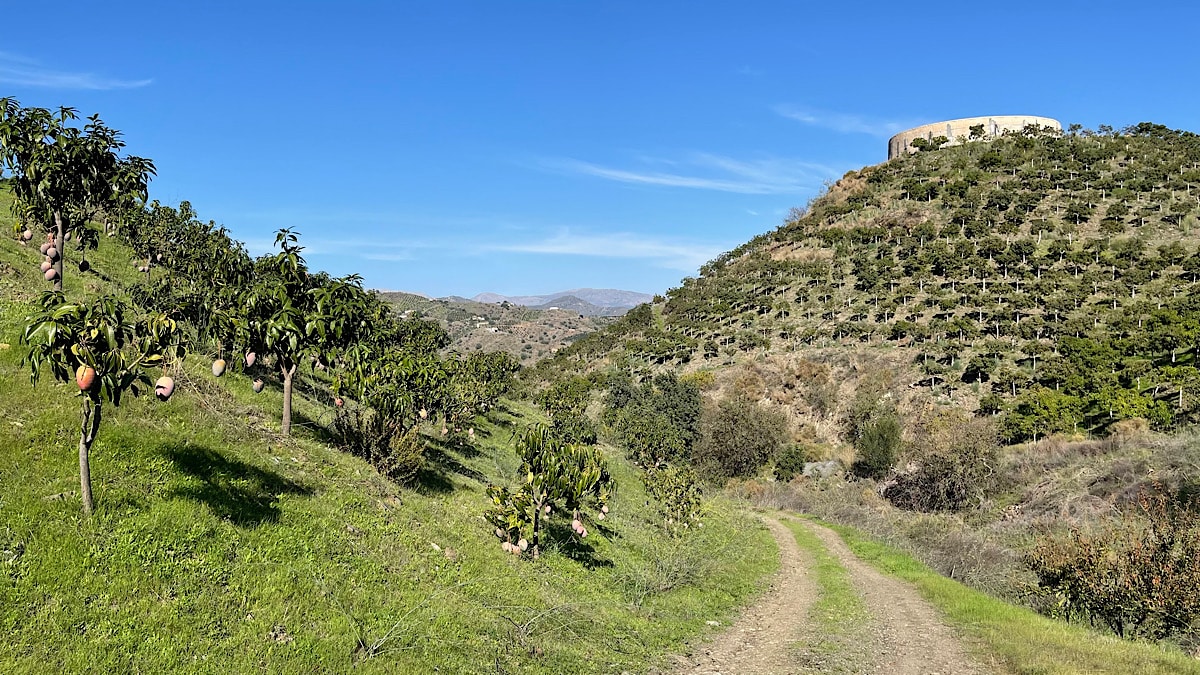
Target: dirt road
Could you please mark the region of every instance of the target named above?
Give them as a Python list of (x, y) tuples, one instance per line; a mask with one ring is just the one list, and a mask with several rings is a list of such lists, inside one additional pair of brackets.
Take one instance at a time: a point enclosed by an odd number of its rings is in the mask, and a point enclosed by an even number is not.
[(810, 557), (798, 547), (794, 537), (787, 527), (771, 516), (762, 520), (768, 526), (780, 549), (782, 567), (767, 594), (742, 614), (732, 626), (716, 636), (712, 642), (701, 646), (693, 653), (682, 659), (675, 672), (690, 675), (729, 675), (735, 673), (789, 673), (790, 646), (803, 635), (809, 608), (818, 594)]
[(936, 611), (909, 584), (882, 574), (856, 557), (835, 532), (806, 520), (795, 519), (813, 532), (849, 574), (852, 583), (873, 616), (861, 639), (845, 647), (856, 651), (847, 658), (830, 658), (828, 670), (798, 657), (806, 641), (815, 639), (808, 612), (819, 593), (811, 558), (797, 546), (793, 533), (773, 516), (762, 517), (779, 545), (782, 560), (780, 572), (766, 595), (745, 611), (733, 625), (687, 656), (679, 658), (675, 672), (681, 675), (754, 675), (833, 672), (876, 673), (882, 675), (963, 675), (990, 672), (973, 661)]

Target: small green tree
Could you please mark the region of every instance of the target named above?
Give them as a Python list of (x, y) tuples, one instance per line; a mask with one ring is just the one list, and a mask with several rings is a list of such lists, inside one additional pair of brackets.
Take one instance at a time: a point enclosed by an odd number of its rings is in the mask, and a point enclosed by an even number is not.
[(133, 156), (121, 157), (117, 154), (124, 146), (117, 131), (109, 128), (94, 114), (81, 129), (71, 124), (78, 117), (75, 109), (63, 107), (56, 112), (40, 108), (24, 108), (13, 98), (0, 98), (0, 169), (12, 173), (9, 182), (15, 198), (13, 212), (29, 226), (36, 226), (49, 234), (51, 246), (46, 255), (52, 266), (46, 278), (52, 281), (54, 290), (61, 292), (66, 241), (72, 233), (80, 244), (95, 248), (96, 237), (87, 224), (98, 212), (121, 213), (139, 205), (146, 199), (148, 182), (156, 169), (150, 160)]
[(717, 479), (751, 475), (778, 451), (788, 436), (787, 420), (783, 412), (757, 403), (742, 396), (733, 396), (723, 400), (715, 407), (705, 411), (701, 425), (701, 436), (693, 452), (694, 461), (702, 471)]
[(583, 511), (584, 505), (597, 509), (596, 518), (603, 521), (608, 511), (607, 502), (615, 485), (601, 451), (596, 447), (566, 443), (549, 428), (538, 425), (527, 429), (518, 437), (516, 449), (522, 464), (517, 474), (523, 478), (515, 489), (490, 484), (487, 491), (494, 505), (484, 513), (486, 520), (495, 527), (495, 534), (502, 540), (504, 551), (519, 555), (530, 549), (535, 560), (540, 554), (545, 522), (559, 514), (572, 513), (572, 531), (582, 538), (587, 536)]
[(257, 279), (244, 301), (241, 314), (233, 319), (239, 341), (247, 350), (270, 356), (279, 370), (283, 383), (283, 404), (281, 434), (290, 435), (294, 378), (299, 366), (307, 360), (320, 364), (331, 363), (338, 349), (347, 346), (361, 322), (361, 290), (358, 277), (329, 280), (310, 275), (298, 244), (298, 235), (287, 229), (281, 229), (276, 237), (277, 254), (260, 258), (255, 263)]
[[(29, 350), (25, 359), (31, 369), (31, 381), (36, 384), (44, 367), (49, 368), (56, 381), (69, 382), (74, 378), (82, 398), (80, 439), (78, 444), (82, 503), (84, 512), (90, 515), (94, 508), (90, 472), (90, 450), (99, 430), (104, 401), (119, 407), (123, 394), (128, 392), (136, 396), (152, 385), (148, 372), (163, 365), (168, 357), (180, 358), (183, 351), (178, 323), (164, 314), (155, 314), (129, 319), (127, 307), (114, 296), (106, 296), (87, 304), (66, 303), (61, 292), (49, 290), (40, 300), (41, 311), (28, 319), (22, 337)], [(169, 398), (174, 388), (173, 380), (163, 377), (155, 388), (161, 399)]]
[(779, 452), (775, 458), (775, 464), (773, 472), (777, 480), (784, 482), (790, 481), (797, 476), (803, 474), (805, 465), (810, 461), (813, 453), (805, 445), (790, 445)]
[(860, 434), (855, 443), (857, 454), (856, 459), (851, 468), (852, 472), (861, 477), (879, 479), (887, 475), (896, 463), (901, 443), (901, 428), (898, 418), (892, 413), (881, 413), (865, 423)]
[(621, 409), (614, 424), (618, 438), (633, 462), (646, 469), (663, 465), (686, 455), (686, 446), (678, 431), (671, 423), (668, 417), (644, 403)]
[(700, 523), (701, 514), (701, 489), (692, 470), (686, 466), (670, 465), (648, 467), (643, 473), (642, 478), (648, 494), (658, 502), (658, 510), (663, 519), (663, 523), (668, 532), (677, 535)]
[(945, 136), (939, 135), (926, 139), (919, 138), (912, 141), (911, 145), (920, 151), (925, 152), (933, 151), (938, 149), (950, 142), (950, 139)]

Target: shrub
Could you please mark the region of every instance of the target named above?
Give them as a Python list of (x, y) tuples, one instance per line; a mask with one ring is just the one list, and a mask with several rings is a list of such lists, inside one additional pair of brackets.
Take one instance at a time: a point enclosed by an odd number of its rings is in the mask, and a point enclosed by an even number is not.
[(806, 463), (812, 459), (811, 452), (804, 445), (792, 445), (782, 450), (777, 456), (775, 461), (774, 474), (777, 480), (788, 482), (798, 475), (802, 474)]
[(608, 390), (603, 420), (613, 428), (621, 444), (625, 446), (631, 459), (642, 467), (654, 466), (686, 456), (692, 448), (699, 433), (702, 406), (698, 386), (688, 379), (678, 377), (673, 373), (660, 374), (640, 386), (636, 385), (626, 371), (618, 371), (607, 378)]
[(666, 416), (642, 404), (620, 411), (615, 423), (618, 439), (625, 448), (630, 459), (639, 466), (645, 468), (652, 468), (680, 458), (685, 455), (686, 445), (677, 430)]
[(856, 459), (851, 468), (852, 472), (857, 476), (878, 479), (884, 477), (893, 467), (897, 458), (901, 440), (901, 427), (895, 414), (882, 414), (864, 424), (860, 435), (855, 444), (857, 452)]
[(642, 474), (647, 493), (659, 502), (659, 512), (663, 517), (667, 529), (676, 534), (699, 522), (700, 518), (700, 489), (691, 470), (685, 467), (670, 466), (666, 467), (650, 467)]
[(680, 382), (693, 386), (698, 390), (703, 391), (710, 389), (715, 385), (715, 374), (710, 370), (702, 370), (693, 372), (680, 377)]
[(915, 470), (899, 474), (882, 494), (895, 505), (904, 509), (927, 512), (960, 510), (969, 505), (979, 503), (994, 487), (997, 477), (999, 435), (996, 423), (990, 418), (968, 418), (962, 413), (945, 413), (924, 421), (918, 432), (916, 456), (912, 459), (917, 466)]
[(419, 428), (414, 426), (407, 431), (393, 436), (389, 443), (389, 453), (383, 458), (381, 472), (397, 483), (404, 484), (412, 482), (420, 471), (425, 465), (425, 446), (419, 432)]
[(652, 545), (646, 546), (646, 558), (620, 566), (615, 574), (614, 579), (630, 600), (640, 607), (649, 598), (657, 596), (677, 588), (694, 584), (708, 575), (714, 566), (717, 558), (713, 553), (708, 541), (699, 541), (690, 537), (686, 539), (656, 539)]
[(379, 473), (400, 484), (409, 483), (424, 466), (424, 446), (417, 427), (405, 428), (404, 415), (392, 416), (381, 414), (367, 407), (356, 406), (339, 409), (334, 420), (334, 432), (339, 443), (346, 451), (370, 463)]
[(752, 475), (783, 445), (788, 433), (786, 417), (782, 412), (759, 404), (739, 396), (723, 399), (716, 407), (706, 410), (701, 421), (701, 436), (693, 452), (695, 462), (703, 472), (716, 479)]
[(1184, 632), (1200, 615), (1200, 516), (1195, 509), (1197, 502), (1158, 486), (1141, 492), (1134, 509), (1127, 510), (1120, 521), (1092, 533), (1075, 527), (1064, 537), (1048, 537), (1039, 542), (1025, 560), (1037, 575), (1039, 587), (1052, 600), (1047, 605), (1051, 613), (1082, 616), (1105, 625), (1119, 636), (1160, 639)]
[(555, 434), (566, 442), (590, 445), (596, 444), (598, 437), (595, 427), (591, 420), (582, 414), (567, 413), (563, 412), (553, 419), (552, 428)]

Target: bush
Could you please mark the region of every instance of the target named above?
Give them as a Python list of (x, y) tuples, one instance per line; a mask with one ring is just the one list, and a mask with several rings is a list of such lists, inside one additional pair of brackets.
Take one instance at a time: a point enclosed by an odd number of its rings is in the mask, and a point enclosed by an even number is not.
[(667, 467), (648, 467), (643, 474), (643, 479), (647, 493), (659, 502), (659, 511), (668, 530), (676, 534), (700, 521), (700, 489), (691, 470), (685, 467), (669, 466)]
[(591, 420), (583, 414), (576, 414), (564, 412), (553, 418), (552, 429), (555, 434), (565, 442), (592, 445), (596, 444), (598, 437), (595, 427)]
[(425, 465), (425, 446), (419, 432), (419, 428), (414, 426), (404, 433), (393, 436), (390, 440), (389, 445), (390, 452), (382, 458), (380, 472), (396, 482), (402, 484), (411, 483)]
[(693, 452), (695, 463), (701, 470), (712, 478), (723, 479), (754, 474), (783, 445), (788, 433), (786, 417), (782, 412), (756, 403), (740, 396), (723, 399), (716, 407), (706, 410), (701, 421), (701, 436)]
[(683, 458), (691, 451), (699, 432), (702, 405), (698, 386), (690, 380), (678, 377), (673, 373), (660, 374), (638, 387), (627, 372), (620, 371), (609, 375), (603, 420), (613, 428), (621, 444), (625, 446), (631, 459), (641, 467), (649, 467)]
[(786, 448), (778, 454), (775, 461), (774, 474), (777, 480), (785, 482), (791, 481), (794, 477), (803, 473), (805, 464), (813, 459), (810, 452), (804, 445), (794, 445)]
[(334, 432), (341, 446), (348, 452), (368, 462), (382, 475), (400, 484), (411, 482), (424, 466), (424, 444), (420, 437), (418, 427), (404, 428), (401, 416), (393, 417), (380, 414), (369, 408), (357, 407), (339, 409), (334, 421)]
[(993, 488), (997, 479), (999, 434), (996, 423), (990, 418), (967, 418), (964, 414), (946, 413), (926, 421), (920, 428), (917, 441), (916, 469), (896, 476), (892, 484), (885, 488), (883, 495), (896, 506), (910, 510), (928, 512), (961, 510), (969, 505), (980, 503)]
[(665, 415), (652, 409), (645, 405), (638, 405), (620, 411), (615, 423), (618, 439), (625, 448), (628, 456), (634, 463), (643, 468), (652, 468), (683, 457), (686, 453), (686, 446), (677, 429)]
[(878, 479), (886, 476), (896, 462), (901, 442), (901, 427), (895, 414), (883, 414), (865, 423), (861, 433), (855, 444), (858, 453), (851, 469), (856, 476)]
[(1135, 509), (1128, 510), (1119, 522), (1093, 533), (1074, 527), (1066, 537), (1045, 537), (1025, 559), (1037, 575), (1039, 587), (1049, 598), (1048, 613), (1085, 616), (1094, 623), (1101, 622), (1119, 636), (1156, 639), (1170, 637), (1186, 631), (1200, 616), (1200, 514), (1196, 512), (1197, 502), (1158, 486), (1141, 492)]
[(633, 603), (640, 606), (648, 599), (678, 588), (694, 584), (706, 577), (714, 567), (717, 557), (702, 542), (692, 538), (684, 539), (668, 539), (656, 539), (646, 550), (646, 558), (620, 566), (614, 577), (616, 582)]

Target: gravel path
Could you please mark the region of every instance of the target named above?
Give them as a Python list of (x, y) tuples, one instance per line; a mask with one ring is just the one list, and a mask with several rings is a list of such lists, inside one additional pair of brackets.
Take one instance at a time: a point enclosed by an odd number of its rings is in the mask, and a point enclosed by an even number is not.
[(796, 519), (820, 538), (827, 550), (844, 566), (873, 617), (863, 643), (854, 644), (854, 659), (830, 661), (830, 671), (798, 664), (797, 644), (812, 639), (809, 610), (819, 593), (811, 559), (797, 544), (793, 535), (777, 518), (762, 516), (780, 547), (781, 569), (767, 594), (743, 613), (733, 625), (690, 654), (677, 658), (676, 675), (768, 675), (821, 672), (864, 672), (885, 675), (964, 675), (990, 672), (973, 661), (939, 615), (909, 584), (882, 574), (857, 558), (834, 531), (806, 520)]

